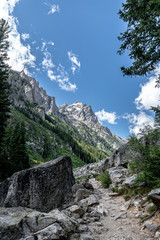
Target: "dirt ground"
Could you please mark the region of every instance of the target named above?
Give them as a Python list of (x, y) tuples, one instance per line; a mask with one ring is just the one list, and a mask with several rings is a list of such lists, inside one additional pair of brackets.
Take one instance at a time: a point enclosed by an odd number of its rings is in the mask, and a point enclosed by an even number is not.
[(132, 207), (127, 210), (126, 211), (125, 206), (126, 202), (122, 196), (115, 196), (113, 197), (109, 196), (109, 191), (110, 190), (101, 188), (100, 183), (101, 182), (98, 182), (94, 179), (90, 179), (90, 181), (94, 187), (94, 188), (98, 190), (100, 194), (100, 204), (102, 204), (106, 210), (106, 216), (101, 217), (101, 223), (92, 223), (88, 226), (92, 231), (96, 240), (147, 240), (160, 239), (160, 238), (155, 238), (153, 233), (143, 227), (143, 226), (144, 225), (139, 223), (140, 219), (135, 217), (135, 216), (138, 212), (138, 208), (136, 207)]

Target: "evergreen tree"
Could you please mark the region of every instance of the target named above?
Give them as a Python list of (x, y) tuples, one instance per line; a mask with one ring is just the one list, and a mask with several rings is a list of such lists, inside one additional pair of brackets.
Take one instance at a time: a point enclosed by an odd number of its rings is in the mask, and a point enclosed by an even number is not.
[(43, 145), (44, 149), (43, 154), (43, 158), (46, 159), (52, 156), (52, 148), (51, 141), (50, 137), (46, 134), (44, 136), (44, 147)]
[(9, 46), (9, 44), (7, 40), (9, 32), (9, 27), (6, 21), (2, 19), (0, 19), (0, 181), (4, 180), (7, 176), (9, 164), (8, 161), (8, 154), (7, 149), (4, 143), (4, 139), (6, 127), (7, 125), (7, 121), (9, 117), (10, 107), (9, 94), (10, 86), (7, 80), (8, 80), (8, 75), (9, 67), (6, 62), (7, 58), (8, 59), (7, 55), (7, 51)]
[(126, 0), (126, 3), (122, 4), (123, 9), (119, 11), (119, 15), (122, 20), (128, 24), (127, 29), (123, 34), (122, 32), (118, 39), (122, 41), (122, 44), (118, 52), (120, 55), (124, 53), (125, 50), (129, 50), (129, 56), (133, 61), (132, 66), (128, 67), (121, 67), (121, 69), (125, 75), (131, 75), (129, 76), (138, 75), (144, 75), (153, 71), (160, 60), (160, 0)]
[(20, 123), (18, 122), (13, 130), (10, 140), (9, 147), (8, 146), (9, 158), (10, 167), (9, 174), (11, 175), (15, 172), (25, 169), (30, 167), (29, 160), (29, 156), (27, 151), (26, 144), (25, 136), (26, 134), (24, 122)]
[(7, 40), (9, 31), (9, 27), (7, 22), (3, 19), (0, 19), (0, 151), (2, 151), (2, 142), (5, 134), (5, 130), (7, 125), (7, 121), (9, 117), (10, 107), (9, 109), (10, 103), (9, 98), (8, 100), (9, 94), (10, 86), (7, 80), (8, 80), (8, 74), (9, 68), (7, 64), (6, 65), (7, 56), (7, 52), (9, 45), (8, 41)]

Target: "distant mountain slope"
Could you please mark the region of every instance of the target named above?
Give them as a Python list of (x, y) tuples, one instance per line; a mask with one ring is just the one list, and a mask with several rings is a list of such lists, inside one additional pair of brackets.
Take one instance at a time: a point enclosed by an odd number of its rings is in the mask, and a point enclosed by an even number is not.
[[(123, 140), (111, 132), (108, 128), (101, 126), (96, 116), (92, 110), (91, 106), (77, 102), (76, 102), (69, 106), (65, 103), (63, 106), (57, 107), (55, 102), (55, 98), (48, 96), (45, 90), (39, 87), (39, 83), (33, 78), (26, 75), (23, 71), (21, 73), (10, 70), (9, 81), (11, 84), (11, 99), (14, 110), (13, 113), (13, 117), (17, 122), (17, 116), (21, 114), (21, 119), (25, 119), (28, 135), (28, 147), (35, 159), (36, 152), (37, 154), (36, 159), (38, 160), (39, 153), (43, 160), (44, 155), (45, 139), (47, 138), (50, 143), (50, 147), (52, 147), (50, 158), (56, 157), (67, 153), (79, 159), (78, 161), (89, 162), (97, 161), (110, 155), (112, 151), (123, 143)], [(38, 138), (42, 140), (38, 143), (34, 135), (38, 134), (38, 131), (33, 131), (38, 128), (40, 132), (43, 125), (42, 137), (38, 136)], [(38, 147), (42, 148), (42, 152)], [(61, 150), (65, 149), (65, 151)]]
[(125, 142), (120, 138), (113, 133), (106, 127), (102, 126), (98, 120), (90, 105), (83, 104), (77, 101), (71, 105), (67, 105), (66, 103), (58, 108), (60, 113), (66, 115), (69, 120), (77, 129), (81, 135), (82, 137), (86, 137), (86, 128), (83, 126), (85, 125), (89, 128), (92, 133), (92, 136), (94, 141), (97, 146), (103, 149), (101, 141), (96, 142), (98, 137), (104, 140), (114, 148), (116, 148)]

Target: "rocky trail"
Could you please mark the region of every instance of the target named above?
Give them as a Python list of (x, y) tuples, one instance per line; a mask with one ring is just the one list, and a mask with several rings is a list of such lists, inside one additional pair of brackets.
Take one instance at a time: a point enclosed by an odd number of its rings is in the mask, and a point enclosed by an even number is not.
[[(101, 164), (104, 164), (104, 161), (87, 165), (74, 171), (74, 176), (73, 178), (71, 158), (66, 157), (60, 158), (37, 166), (33, 168), (21, 171), (16, 173), (0, 184), (0, 240), (160, 240), (160, 212), (158, 211), (155, 216), (141, 224), (140, 219), (146, 216), (148, 207), (155, 207), (154, 202), (148, 201), (148, 196), (153, 196), (159, 199), (160, 193), (160, 188), (152, 190), (148, 195), (134, 195), (127, 201), (121, 196), (111, 191), (115, 183), (123, 180), (125, 184), (134, 179), (126, 175), (127, 170), (122, 167), (117, 167), (109, 168), (108, 171), (112, 179), (112, 183), (108, 189), (102, 188), (101, 183), (95, 179), (94, 174), (98, 173)], [(119, 188), (123, 185), (119, 183)], [(74, 180), (75, 177), (77, 184)]]
[(136, 207), (132, 207), (127, 210), (129, 206), (129, 202), (125, 202), (124, 198), (121, 196), (110, 196), (111, 192), (107, 189), (102, 188), (100, 182), (99, 182), (94, 179), (90, 179), (90, 182), (98, 192), (99, 196), (99, 203), (102, 208), (104, 211), (104, 213), (102, 217), (100, 222), (91, 223), (88, 225), (90, 230), (92, 231), (95, 240), (143, 240), (160, 239), (160, 238), (155, 238), (151, 232), (144, 228), (144, 226), (139, 223), (140, 219), (135, 217), (137, 214), (138, 210)]

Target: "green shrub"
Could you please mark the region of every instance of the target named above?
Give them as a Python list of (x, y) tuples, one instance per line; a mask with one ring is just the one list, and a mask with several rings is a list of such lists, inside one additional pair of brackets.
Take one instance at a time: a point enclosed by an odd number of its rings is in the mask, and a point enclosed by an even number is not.
[(108, 188), (111, 183), (112, 183), (109, 175), (108, 171), (105, 171), (104, 173), (100, 175), (101, 184), (103, 188)]
[(124, 196), (125, 201), (127, 201), (131, 199), (131, 196), (129, 195), (124, 195)]
[(156, 206), (154, 205), (152, 206), (150, 206), (147, 210), (148, 213), (151, 213), (155, 211), (156, 210)]

